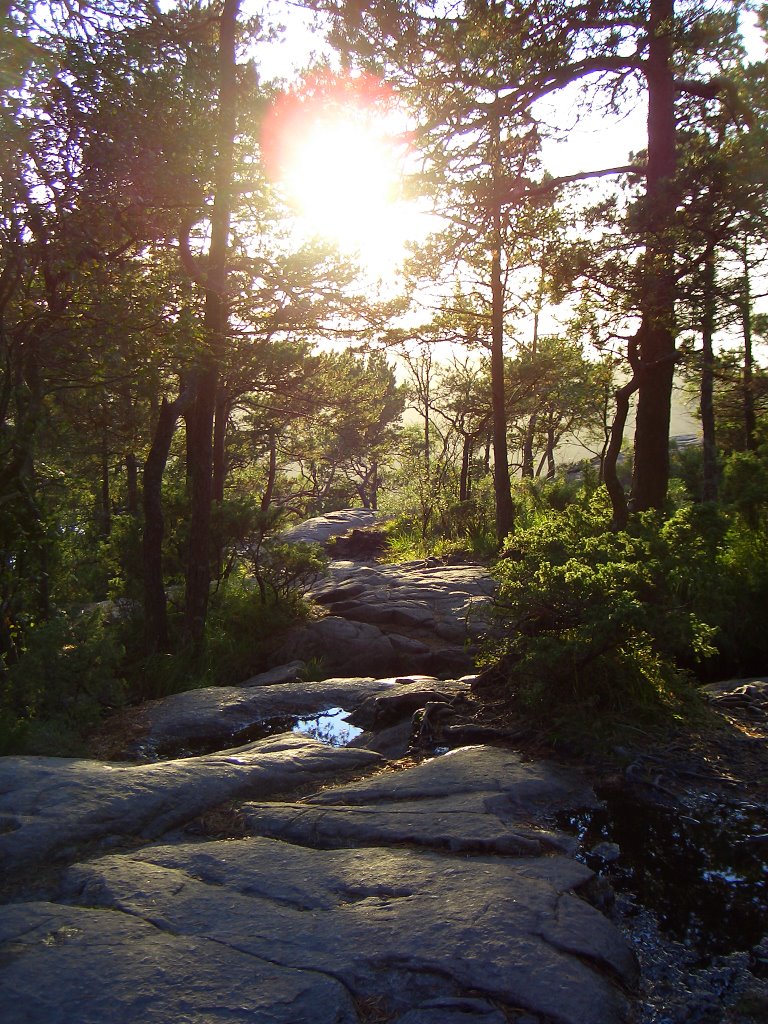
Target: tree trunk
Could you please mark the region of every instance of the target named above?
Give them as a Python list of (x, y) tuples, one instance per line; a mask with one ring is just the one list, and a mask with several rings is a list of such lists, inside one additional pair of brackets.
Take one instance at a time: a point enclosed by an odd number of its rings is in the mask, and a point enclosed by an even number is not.
[[(521, 476), (533, 479), (534, 475), (534, 455), (533, 450), (535, 434), (537, 427), (538, 415), (535, 411), (529, 419), (527, 424), (523, 442)], [(542, 270), (538, 287), (536, 308), (534, 314), (531, 354), (535, 358), (538, 351), (538, 347), (540, 312), (543, 302), (544, 275)]]
[(154, 438), (143, 469), (142, 500), (144, 515), (143, 552), (143, 581), (145, 632), (145, 651), (149, 654), (168, 650), (169, 646), (165, 584), (162, 567), (162, 545), (164, 534), (164, 523), (162, 507), (162, 481), (174, 432), (179, 418), (192, 398), (192, 391), (182, 391), (177, 399), (169, 403), (164, 397), (160, 407)]
[(527, 424), (523, 442), (521, 475), (525, 478), (534, 478), (534, 463), (533, 446), (538, 417), (535, 412), (529, 419)]
[(267, 482), (262, 496), (260, 508), (262, 513), (266, 513), (270, 508), (275, 487), (277, 472), (277, 436), (274, 427), (270, 426), (268, 429), (269, 439), (269, 460)]
[(603, 479), (612, 505), (612, 527), (617, 530), (625, 528), (628, 521), (628, 503), (624, 489), (618, 478), (617, 467), (632, 395), (639, 390), (639, 367), (637, 350), (638, 340), (636, 336), (629, 340), (628, 351), (628, 361), (633, 372), (631, 379), (615, 392), (616, 407), (607, 445), (604, 454), (602, 467)]
[(547, 447), (546, 451), (547, 465), (547, 479), (553, 479), (556, 473), (555, 450), (557, 443), (557, 439), (555, 436), (554, 430), (550, 428), (547, 433)]
[(220, 504), (223, 500), (227, 469), (226, 456), (226, 435), (228, 420), (232, 404), (228, 396), (219, 391), (216, 397), (215, 412), (213, 432), (213, 500)]
[(501, 260), (502, 235), (500, 163), (499, 152), (499, 128), (497, 119), (494, 127), (493, 154), (494, 197), (491, 248), (491, 404), (492, 409), (493, 471), (497, 539), (500, 547), (514, 528), (514, 507), (512, 499), (507, 438), (507, 420), (503, 341), (504, 337), (504, 293)]
[(713, 339), (714, 334), (716, 298), (715, 294), (716, 280), (715, 247), (714, 242), (708, 242), (704, 253), (703, 272), (703, 286), (704, 290), (702, 312), (702, 361), (700, 391), (700, 402), (703, 442), (703, 470), (702, 497), (705, 502), (716, 502), (718, 495), (718, 474), (713, 394), (714, 384), (714, 362)]
[(469, 499), (471, 486), (470, 475), (470, 471), (472, 448), (472, 439), (470, 435), (464, 434), (462, 438), (462, 454), (459, 484), (459, 501), (464, 502)]
[(603, 463), (603, 479), (611, 501), (612, 511), (612, 525), (614, 529), (623, 529), (628, 523), (628, 506), (626, 494), (618, 478), (617, 471), (618, 456), (621, 450), (631, 397), (638, 389), (638, 381), (634, 376), (628, 383), (616, 391), (616, 408), (610, 436)]
[(136, 456), (134, 452), (128, 452), (125, 458), (127, 499), (126, 497), (126, 509), (127, 513), (133, 516), (137, 515), (139, 511), (138, 480), (138, 466)]
[(219, 100), (214, 202), (211, 217), (211, 234), (205, 290), (204, 335), (206, 352), (197, 375), (195, 401), (188, 420), (191, 435), (188, 444), (191, 499), (189, 548), (186, 579), (185, 634), (193, 648), (199, 648), (204, 635), (211, 576), (210, 530), (212, 493), (213, 427), (221, 357), (224, 349), (228, 322), (227, 269), (236, 122), (236, 68), (235, 37), (240, 0), (224, 0), (220, 23), (219, 62)]
[(756, 419), (754, 397), (754, 367), (752, 329), (752, 305), (748, 253), (748, 244), (745, 236), (742, 252), (743, 273), (741, 303), (741, 314), (744, 350), (743, 381), (743, 396), (745, 443), (745, 450), (753, 452), (756, 448)]
[(638, 378), (638, 402), (635, 437), (635, 455), (631, 506), (636, 510), (662, 507), (666, 498), (669, 476), (669, 429), (675, 357), (675, 320), (674, 223), (676, 206), (674, 184), (676, 157), (675, 90), (673, 74), (673, 34), (674, 0), (650, 0), (649, 47), (645, 67), (648, 90), (648, 152), (645, 206), (645, 246), (639, 340), (640, 372)]

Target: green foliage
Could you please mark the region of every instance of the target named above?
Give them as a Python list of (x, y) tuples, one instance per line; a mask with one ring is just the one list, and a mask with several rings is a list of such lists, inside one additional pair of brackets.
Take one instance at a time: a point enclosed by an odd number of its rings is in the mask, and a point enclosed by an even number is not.
[[(126, 661), (126, 699), (132, 702), (161, 698), (177, 692), (217, 685), (237, 685), (249, 677), (269, 667), (269, 657), (278, 637), (290, 626), (303, 618), (307, 611), (306, 605), (294, 590), (278, 599), (269, 596), (265, 602), (254, 579), (238, 575), (225, 582), (211, 595), (204, 636), (199, 650), (193, 651), (178, 642), (174, 644), (174, 653), (161, 653), (146, 657), (141, 648), (141, 624), (134, 619), (122, 624), (121, 634), (133, 638)], [(182, 635), (181, 608), (172, 607), (171, 626), (174, 641)]]
[(768, 644), (765, 631), (765, 610), (768, 605), (768, 458), (768, 451), (762, 449), (757, 452), (736, 452), (727, 459), (724, 467), (723, 496), (728, 503), (721, 516), (724, 534), (717, 561), (718, 575), (711, 588), (701, 597), (707, 620), (718, 626), (718, 656), (714, 662), (711, 674), (720, 678), (750, 674), (764, 674), (768, 656)]
[(649, 727), (681, 714), (692, 694), (684, 666), (700, 662), (714, 653), (715, 628), (698, 615), (697, 600), (710, 584), (722, 531), (706, 509), (684, 508), (665, 522), (653, 514), (641, 516), (629, 531), (613, 532), (605, 528), (610, 516), (602, 490), (584, 504), (573, 504), (560, 512), (543, 513), (513, 536), (514, 546), (498, 563), (500, 621), (506, 629), (503, 639), (489, 645), (485, 663), (500, 666), (508, 680), (509, 690), (523, 714), (558, 738), (582, 746), (595, 740), (597, 731), (609, 736), (622, 729)]
[(287, 587), (277, 600), (263, 601), (252, 580), (241, 578), (229, 582), (212, 596), (206, 628), (205, 644), (198, 671), (209, 685), (234, 685), (268, 667), (268, 657), (277, 637), (286, 629), (306, 615), (306, 606), (295, 591)]
[(266, 600), (267, 586), (277, 600), (288, 600), (292, 595), (307, 590), (326, 570), (328, 559), (319, 545), (307, 543), (286, 543), (274, 540), (264, 545), (261, 551), (259, 561), (254, 567), (254, 574)]
[(551, 479), (526, 479), (517, 481), (514, 496), (518, 524), (522, 527), (532, 526), (551, 512), (563, 512), (572, 504), (588, 505), (597, 486), (592, 467), (586, 462), (584, 469), (584, 481), (571, 480), (561, 473)]
[(494, 521), (493, 497), (490, 478), (484, 478), (476, 484), (471, 498), (463, 502), (449, 502), (449, 495), (434, 495), (435, 504), (425, 522), (422, 514), (424, 509), (418, 489), (400, 489), (395, 496), (390, 494), (382, 506), (395, 517), (384, 526), (387, 536), (387, 560), (397, 562), (420, 558), (462, 555), (481, 560), (491, 559), (497, 550)]
[(0, 753), (16, 752), (73, 755), (83, 752), (85, 739), (95, 726), (106, 709), (118, 706), (124, 700), (124, 684), (121, 674), (122, 647), (116, 632), (105, 626), (102, 610), (70, 615), (59, 612), (48, 621), (29, 625), (24, 634), (24, 648), (17, 661), (0, 675)]
[(768, 510), (768, 459), (756, 452), (735, 452), (726, 461), (723, 480), (723, 498), (732, 505), (747, 527), (753, 531), (766, 524), (766, 514)]

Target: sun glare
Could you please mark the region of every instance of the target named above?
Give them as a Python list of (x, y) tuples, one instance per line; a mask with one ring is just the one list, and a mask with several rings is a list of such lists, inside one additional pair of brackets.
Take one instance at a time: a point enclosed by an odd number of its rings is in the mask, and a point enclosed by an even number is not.
[(307, 232), (324, 237), (344, 253), (356, 256), (367, 270), (378, 277), (393, 273), (406, 255), (406, 242), (414, 236), (418, 217), (402, 196), (407, 149), (403, 136), (392, 129), (393, 115), (390, 106), (382, 100), (381, 90), (375, 91), (365, 82), (351, 93), (347, 82), (340, 97), (339, 86), (308, 98), (294, 98), (276, 111), (265, 152), (273, 174), (282, 183)]

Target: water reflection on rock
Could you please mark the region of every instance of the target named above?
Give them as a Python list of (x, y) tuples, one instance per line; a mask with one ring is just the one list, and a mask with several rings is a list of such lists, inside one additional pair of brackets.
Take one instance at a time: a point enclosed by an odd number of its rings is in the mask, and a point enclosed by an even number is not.
[(350, 724), (347, 719), (350, 712), (340, 708), (330, 708), (324, 712), (312, 716), (297, 719), (292, 729), (293, 733), (308, 737), (334, 747), (341, 747), (345, 746), (362, 733), (361, 729)]

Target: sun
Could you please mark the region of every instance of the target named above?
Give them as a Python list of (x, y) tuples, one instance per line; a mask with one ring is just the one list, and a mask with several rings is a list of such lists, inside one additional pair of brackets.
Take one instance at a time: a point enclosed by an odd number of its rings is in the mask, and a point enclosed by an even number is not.
[(265, 148), (268, 167), (283, 187), (305, 230), (332, 243), (341, 252), (356, 257), (369, 272), (381, 275), (393, 272), (407, 255), (406, 242), (413, 237), (416, 221), (412, 206), (403, 195), (409, 149), (401, 123), (397, 131), (397, 116), (388, 97), (365, 81), (354, 80), (351, 88), (348, 82), (316, 90), (308, 97), (294, 97), (276, 109)]
[(396, 153), (391, 143), (376, 131), (373, 125), (357, 117), (339, 118), (315, 122), (295, 150), (293, 165), (288, 168), (285, 184), (303, 214), (320, 233), (347, 245), (360, 243), (366, 239), (371, 229), (380, 227), (398, 200), (399, 171)]

